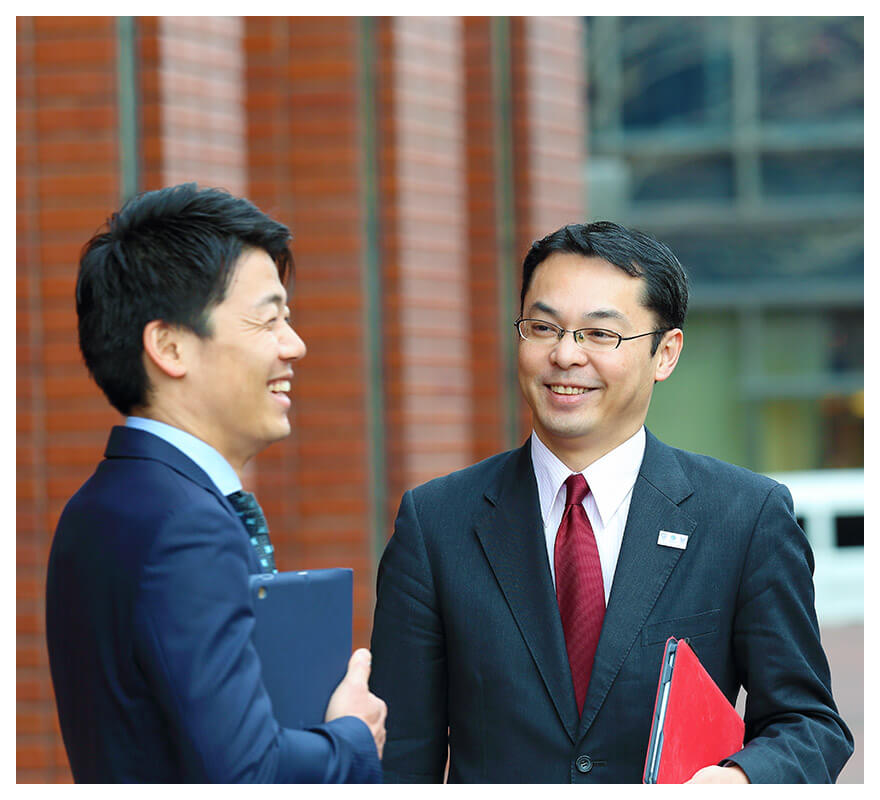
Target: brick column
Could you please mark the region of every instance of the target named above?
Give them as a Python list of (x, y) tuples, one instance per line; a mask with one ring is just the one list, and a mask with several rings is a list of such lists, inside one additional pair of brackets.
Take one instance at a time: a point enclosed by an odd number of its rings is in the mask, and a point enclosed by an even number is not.
[(387, 435), (390, 515), (395, 513), (403, 491), (432, 477), (466, 465), (471, 459), (471, 379), (469, 353), (472, 314), (468, 294), (464, 110), (463, 37), (461, 18), (384, 18), (379, 29), (382, 214), (386, 323)]
[[(530, 418), (515, 379), (515, 347), (505, 337), (516, 337), (510, 321), (518, 314), (522, 258), (533, 240), (569, 222), (583, 221), (584, 124), (583, 119), (584, 82), (582, 21), (577, 18), (527, 18), (496, 19), (470, 17), (464, 18), (466, 71), (468, 259), (470, 302), (473, 309), (470, 344), (473, 403), (473, 451), (475, 461), (520, 442), (510, 440), (505, 424), (506, 403), (518, 412), (522, 437), (530, 428)], [(504, 118), (505, 88), (512, 94), (512, 119)], [(512, 138), (512, 164), (505, 161), (506, 138)], [(512, 228), (512, 243), (504, 239), (507, 226)], [(509, 40), (501, 36), (507, 29)]]
[[(532, 242), (568, 223), (583, 222), (585, 201), (584, 180), (586, 140), (584, 127), (585, 83), (583, 20), (577, 17), (518, 17), (511, 20), (514, 121), (514, 174), (516, 201), (516, 286), (521, 287), (521, 263)], [(520, 403), (520, 428), (525, 436), (531, 429), (531, 414), (525, 403)]]
[(583, 20), (576, 17), (519, 17), (512, 20), (515, 122), (515, 149), (518, 237), (520, 263), (532, 241), (568, 223), (583, 222), (584, 204), (585, 135), (584, 128), (585, 76), (583, 45)]
[(360, 49), (358, 18), (248, 18), (247, 27), (250, 194), (257, 203), (291, 227), (296, 267), (291, 306), (294, 326), (308, 346), (307, 357), (295, 368), (291, 437), (272, 446), (258, 458), (256, 484), (275, 539), (281, 570), (346, 566), (354, 569), (354, 645), (368, 645), (373, 605), (374, 558), (372, 548), (370, 478), (368, 473), (367, 382), (363, 310), (364, 209), (361, 204), (362, 158), (359, 103)]
[(16, 652), (17, 656), (16, 775), (18, 782), (70, 781), (70, 775), (58, 727), (45, 647), (44, 602), (45, 579), (51, 536), (63, 506), (101, 458), (109, 427), (120, 419), (85, 372), (76, 343), (74, 291), (79, 249), (118, 203), (115, 22), (112, 18), (17, 18), (17, 353)]
[(144, 17), (137, 20), (138, 32), (142, 131), (143, 189), (154, 189), (189, 181), (225, 189), (234, 194), (244, 194), (246, 187), (246, 158), (244, 101), (245, 89), (244, 64), (244, 21), (239, 17)]

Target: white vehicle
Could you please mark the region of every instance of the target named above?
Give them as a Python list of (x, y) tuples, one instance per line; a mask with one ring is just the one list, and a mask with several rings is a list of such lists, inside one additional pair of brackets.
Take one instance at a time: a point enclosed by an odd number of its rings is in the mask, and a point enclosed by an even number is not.
[(796, 516), (809, 540), (815, 556), (815, 569), (816, 609), (820, 624), (840, 624), (864, 620), (864, 472), (861, 468), (778, 473), (769, 476), (789, 487), (792, 494)]

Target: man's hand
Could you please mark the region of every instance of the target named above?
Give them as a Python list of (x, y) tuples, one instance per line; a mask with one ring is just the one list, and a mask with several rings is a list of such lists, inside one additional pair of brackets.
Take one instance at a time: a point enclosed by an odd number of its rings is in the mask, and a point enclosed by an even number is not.
[(371, 654), (369, 650), (362, 648), (355, 651), (350, 658), (346, 675), (335, 690), (329, 701), (325, 716), (325, 722), (344, 716), (355, 716), (367, 723), (373, 737), (381, 760), (386, 736), (385, 723), (387, 708), (385, 702), (371, 693), (367, 685), (371, 668)]
[(732, 766), (722, 767), (713, 765), (698, 770), (690, 780), (685, 783), (704, 784), (748, 784), (750, 782), (744, 771), (739, 766)]

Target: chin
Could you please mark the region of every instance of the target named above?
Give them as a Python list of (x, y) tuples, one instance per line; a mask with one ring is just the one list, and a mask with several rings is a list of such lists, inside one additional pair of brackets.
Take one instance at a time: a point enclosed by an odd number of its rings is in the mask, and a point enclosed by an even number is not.
[(591, 434), (596, 429), (596, 424), (594, 420), (581, 417), (574, 419), (563, 417), (555, 417), (550, 419), (541, 420), (543, 428), (548, 434), (558, 438), (577, 438)]
[(267, 431), (264, 439), (265, 443), (264, 447), (284, 439), (288, 437), (292, 431), (292, 427), (285, 417), (285, 422), (272, 426), (271, 430)]

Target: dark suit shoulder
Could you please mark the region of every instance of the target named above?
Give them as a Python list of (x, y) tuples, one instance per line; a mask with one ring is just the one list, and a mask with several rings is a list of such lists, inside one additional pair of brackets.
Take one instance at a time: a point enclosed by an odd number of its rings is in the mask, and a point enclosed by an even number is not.
[(411, 490), (418, 500), (429, 499), (433, 500), (454, 499), (461, 501), (471, 497), (482, 497), (484, 492), (494, 486), (502, 472), (521, 452), (520, 448), (493, 455), (479, 462), (428, 481)]
[(765, 495), (780, 484), (774, 479), (741, 466), (726, 462), (714, 457), (677, 448), (663, 443), (651, 436), (649, 440), (653, 440), (646, 451), (646, 462), (651, 451), (655, 454), (662, 453), (665, 458), (672, 458), (695, 489), (699, 489), (719, 485), (738, 491), (758, 492)]
[(94, 473), (70, 499), (61, 514), (53, 542), (53, 556), (86, 564), (99, 560), (104, 563), (112, 563), (115, 570), (131, 579), (136, 578), (156, 539), (166, 527), (166, 522), (180, 513), (207, 520), (214, 515), (229, 515), (218, 493), (191, 479), (173, 466), (156, 459), (134, 457), (130, 458), (107, 458), (100, 463)]

